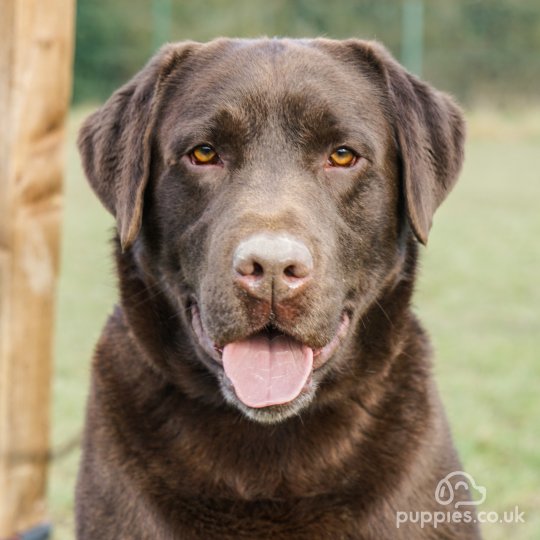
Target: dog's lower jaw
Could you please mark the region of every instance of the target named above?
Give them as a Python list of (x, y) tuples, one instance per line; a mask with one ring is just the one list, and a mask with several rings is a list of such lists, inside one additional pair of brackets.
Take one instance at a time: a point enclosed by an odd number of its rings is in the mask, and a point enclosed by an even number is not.
[[(248, 418), (253, 421), (264, 424), (276, 424), (299, 414), (308, 407), (316, 396), (318, 383), (324, 376), (328, 364), (332, 363), (333, 357), (340, 353), (350, 329), (350, 311), (344, 310), (341, 316), (341, 320), (333, 338), (323, 347), (314, 350), (283, 334), (280, 330), (264, 328), (256, 335), (268, 346), (266, 339), (275, 344), (280, 336), (288, 340), (285, 350), (302, 346), (302, 351), (308, 351), (311, 356), (309, 373), (304, 380), (287, 400), (262, 403), (255, 405), (240, 394), (233, 375), (228, 370), (224, 357), (226, 347), (222, 348), (217, 347), (211, 339), (205, 329), (201, 319), (198, 305), (196, 301), (191, 301), (189, 308), (191, 315), (191, 328), (194, 335), (195, 346), (204, 356), (203, 362), (217, 376), (221, 392), (226, 401), (241, 412)], [(249, 355), (242, 359), (242, 370), (245, 362), (250, 362), (254, 360), (251, 355), (255, 354), (249, 345)], [(259, 382), (263, 375), (252, 380), (254, 384)], [(283, 351), (276, 353), (283, 359)], [(262, 354), (267, 352), (263, 344)], [(272, 331), (277, 335), (267, 334)], [(246, 339), (254, 338), (253, 334)], [(300, 350), (296, 349), (298, 355)], [(286, 376), (291, 372), (287, 371)]]
[(225, 379), (226, 375), (222, 375), (220, 382), (220, 389), (226, 401), (245, 415), (248, 419), (261, 424), (277, 424), (291, 418), (299, 415), (309, 407), (315, 396), (317, 389), (317, 384), (311, 376), (301, 394), (292, 401), (288, 403), (259, 408), (250, 407), (241, 402), (236, 396), (231, 384)]

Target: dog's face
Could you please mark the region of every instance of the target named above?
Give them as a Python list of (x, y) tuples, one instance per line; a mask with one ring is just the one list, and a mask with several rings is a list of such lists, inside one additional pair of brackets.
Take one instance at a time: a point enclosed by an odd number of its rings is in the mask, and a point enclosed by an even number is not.
[(407, 75), (380, 46), (359, 42), (267, 40), (253, 41), (220, 40), (209, 44), (181, 44), (164, 49), (140, 74), (88, 120), (81, 133), (80, 146), (89, 180), (107, 208), (116, 215), (122, 244), (161, 288), (177, 311), (189, 314), (179, 319), (191, 337), (191, 352), (216, 378), (224, 398), (253, 419), (263, 422), (280, 421), (309, 405), (321, 383), (351, 360), (345, 353), (361, 316), (385, 289), (398, 279), (407, 238), (413, 233), (425, 243), (433, 212), (454, 183), (462, 158), (462, 118), (450, 100)]

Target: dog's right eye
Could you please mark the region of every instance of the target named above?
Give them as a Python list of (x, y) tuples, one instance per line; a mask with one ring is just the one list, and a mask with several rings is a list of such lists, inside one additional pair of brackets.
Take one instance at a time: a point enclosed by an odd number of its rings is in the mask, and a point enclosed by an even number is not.
[(351, 167), (356, 164), (358, 158), (357, 154), (350, 149), (346, 147), (339, 147), (329, 156), (328, 161), (328, 166), (339, 167)]
[(213, 147), (207, 144), (203, 144), (198, 146), (193, 149), (189, 155), (191, 160), (194, 164), (201, 165), (208, 165), (215, 164), (219, 162), (219, 156)]

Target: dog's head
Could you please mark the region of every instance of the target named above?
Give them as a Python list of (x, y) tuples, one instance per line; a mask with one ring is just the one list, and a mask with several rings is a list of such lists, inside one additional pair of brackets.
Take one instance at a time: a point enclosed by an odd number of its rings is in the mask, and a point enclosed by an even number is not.
[(121, 246), (174, 307), (191, 343), (175, 361), (183, 363), (190, 354), (217, 378), (223, 396), (253, 419), (269, 422), (289, 417), (310, 403), (321, 383), (348, 360), (344, 352), (362, 315), (399, 274), (406, 242), (414, 235), (425, 244), (434, 212), (453, 186), (462, 163), (464, 126), (460, 112), (451, 100), (406, 72), (379, 44), (359, 41), (303, 40), (219, 40), (207, 44), (183, 43), (167, 46), (130, 82), (113, 95), (107, 103), (87, 120), (78, 139), (86, 174), (101, 201), (116, 218)]

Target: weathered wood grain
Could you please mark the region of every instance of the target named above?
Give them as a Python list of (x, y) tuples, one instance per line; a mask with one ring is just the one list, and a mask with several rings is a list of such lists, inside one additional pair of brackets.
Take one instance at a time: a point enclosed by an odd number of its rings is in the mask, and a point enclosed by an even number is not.
[(0, 31), (0, 538), (30, 528), (45, 519), (46, 458), (48, 454), (50, 383), (54, 318), (54, 297), (59, 258), (59, 232), (61, 216), (64, 121), (71, 91), (74, 15), (74, 0), (1, 0)]

